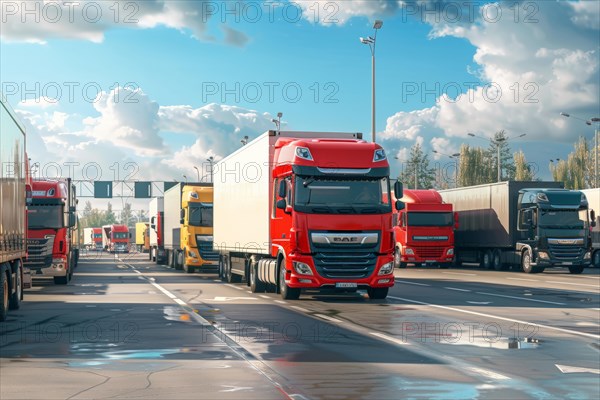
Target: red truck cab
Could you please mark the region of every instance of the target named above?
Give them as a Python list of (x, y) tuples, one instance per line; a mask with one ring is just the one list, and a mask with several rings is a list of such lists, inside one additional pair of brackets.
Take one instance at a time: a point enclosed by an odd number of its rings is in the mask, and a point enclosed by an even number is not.
[(76, 255), (72, 243), (72, 237), (76, 223), (76, 204), (75, 191), (71, 184), (70, 180), (32, 180), (32, 200), (28, 207), (28, 241), (28, 256), (25, 265), (31, 272), (33, 276), (52, 276), (56, 284), (67, 284), (72, 277), (73, 271), (76, 265)]
[(396, 268), (405, 268), (408, 263), (418, 265), (430, 264), (439, 265), (442, 269), (451, 266), (454, 256), (454, 230), (457, 225), (457, 219), (451, 204), (444, 203), (439, 193), (434, 190), (413, 190), (405, 189), (401, 201), (405, 203), (405, 208), (399, 211), (395, 211), (393, 221), (394, 225), (395, 241), (394, 264)]
[(92, 240), (94, 245), (94, 249), (98, 251), (102, 251), (103, 247), (102, 242), (102, 228), (93, 228), (92, 235)]
[(113, 253), (122, 252), (129, 253), (129, 243), (131, 235), (127, 226), (125, 225), (119, 225), (113, 224), (111, 229), (110, 236), (109, 252)]

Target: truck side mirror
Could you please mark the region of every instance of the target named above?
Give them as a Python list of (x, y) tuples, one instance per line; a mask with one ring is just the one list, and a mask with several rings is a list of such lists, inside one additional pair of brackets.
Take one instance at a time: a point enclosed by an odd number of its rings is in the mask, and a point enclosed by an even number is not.
[(596, 215), (594, 210), (591, 210), (590, 213), (590, 223), (591, 227), (595, 227), (596, 225)]
[(285, 198), (287, 195), (287, 183), (285, 180), (281, 180), (279, 184), (278, 195), (281, 198)]
[(523, 211), (523, 216), (524, 224), (528, 226), (529, 227), (533, 227), (533, 215), (531, 210), (529, 209)]
[(150, 221), (151, 221), (150, 228), (154, 230), (156, 229), (156, 227), (155, 222), (156, 218), (157, 217), (153, 216)]
[(292, 207), (288, 205), (286, 200), (285, 199), (281, 199), (277, 201), (276, 206), (277, 208), (282, 210), (287, 214), (291, 214), (292, 211)]
[(401, 201), (400, 200), (396, 200), (395, 205), (396, 210), (400, 211), (404, 209), (405, 208), (405, 204)]
[(76, 224), (76, 215), (72, 212), (71, 211), (68, 215), (68, 222), (69, 222), (68, 226), (70, 227), (74, 227)]
[(182, 225), (184, 224), (185, 214), (185, 209), (181, 209), (180, 212), (180, 224)]
[(132, 234), (130, 231), (129, 236), (130, 240), (132, 238)]
[(394, 195), (396, 199), (399, 199), (403, 197), (403, 186), (402, 182), (398, 181), (397, 180), (394, 184)]

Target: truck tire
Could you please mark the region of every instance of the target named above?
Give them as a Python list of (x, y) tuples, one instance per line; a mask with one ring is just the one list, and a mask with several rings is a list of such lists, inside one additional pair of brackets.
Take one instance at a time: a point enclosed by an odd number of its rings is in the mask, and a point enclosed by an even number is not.
[(492, 265), (491, 261), (492, 257), (492, 254), (490, 250), (483, 250), (480, 254), (480, 268), (485, 269), (491, 269)]
[(600, 250), (596, 250), (593, 254), (592, 259), (592, 265), (596, 267), (596, 268), (600, 268)]
[(229, 257), (225, 257), (224, 264), (226, 277), (226, 281), (229, 283), (237, 283), (241, 282), (241, 276), (234, 274), (232, 271), (230, 258)]
[(388, 287), (382, 288), (375, 288), (369, 287), (367, 290), (370, 299), (375, 300), (381, 300), (386, 298), (388, 294), (389, 290), (389, 288)]
[(583, 272), (584, 268), (584, 266), (570, 266), (569, 269), (570, 274), (580, 274)]
[(537, 266), (535, 267), (531, 265), (532, 259), (531, 253), (529, 250), (525, 250), (522, 255), (521, 260), (521, 268), (523, 272), (528, 273), (539, 273), (543, 272), (545, 268), (543, 267), (539, 267)]
[(394, 254), (394, 267), (397, 268), (406, 268), (406, 263), (402, 263), (401, 260), (401, 254), (399, 250), (399, 249), (396, 248)]
[(286, 272), (283, 260), (279, 267), (279, 281), (278, 283), (280, 294), (283, 300), (295, 300), (299, 299), (301, 292), (300, 288), (289, 288), (285, 282), (285, 272)]
[(19, 262), (17, 262), (18, 268), (17, 266), (15, 291), (10, 297), (9, 304), (9, 308), (13, 310), (19, 309), (21, 302), (23, 294), (22, 276), (23, 270), (22, 264)]
[(258, 269), (258, 263), (251, 263), (250, 268), (249, 280), (252, 293), (261, 293), (265, 292), (266, 287), (264, 283), (258, 278), (257, 267)]
[(506, 269), (502, 263), (501, 258), (501, 251), (497, 249), (492, 252), (492, 258), (491, 260), (492, 264), (492, 268), (497, 271), (502, 271)]
[(59, 277), (54, 277), (53, 279), (55, 284), (60, 285), (66, 285), (68, 282), (68, 276), (63, 276)]
[(8, 310), (9, 308), (10, 288), (7, 275), (7, 268), (5, 265), (1, 265), (0, 268), (0, 322), (5, 321), (7, 316)]

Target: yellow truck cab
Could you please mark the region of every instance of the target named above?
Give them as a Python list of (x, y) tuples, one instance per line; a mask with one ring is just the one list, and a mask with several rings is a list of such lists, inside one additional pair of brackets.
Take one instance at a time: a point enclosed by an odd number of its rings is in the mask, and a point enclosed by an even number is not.
[(189, 273), (201, 268), (209, 266), (218, 266), (219, 254), (213, 250), (213, 189), (212, 184), (202, 183), (191, 183), (187, 184), (179, 183), (165, 192), (164, 199), (164, 241), (168, 265), (177, 269), (182, 269)]

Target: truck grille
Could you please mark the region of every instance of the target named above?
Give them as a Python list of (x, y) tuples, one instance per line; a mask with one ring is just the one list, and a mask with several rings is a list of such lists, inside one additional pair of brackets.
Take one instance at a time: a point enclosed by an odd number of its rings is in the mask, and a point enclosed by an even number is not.
[(27, 239), (28, 249), (28, 256), (24, 265), (33, 271), (37, 271), (49, 267), (52, 263), (52, 253), (55, 236), (48, 236), (43, 239)]
[[(380, 241), (379, 234), (376, 232), (354, 233), (350, 234), (345, 232), (315, 232), (310, 234), (310, 244), (314, 259), (315, 267), (319, 275), (328, 278), (334, 278), (357, 279), (368, 277), (372, 274), (376, 266)], [(349, 237), (353, 239), (348, 241), (343, 240)]]
[(571, 245), (555, 245), (549, 244), (549, 251), (554, 258), (560, 260), (568, 260), (568, 261), (579, 258), (583, 255), (583, 250), (584, 250), (581, 246)]
[(205, 261), (219, 261), (219, 253), (215, 251), (213, 247), (212, 236), (210, 237), (210, 241), (202, 240), (207, 237), (197, 236), (196, 241), (198, 247), (198, 251), (201, 258)]
[(431, 259), (438, 259), (442, 257), (444, 251), (444, 247), (438, 247), (418, 246), (412, 246), (415, 251), (417, 256), (422, 258)]

